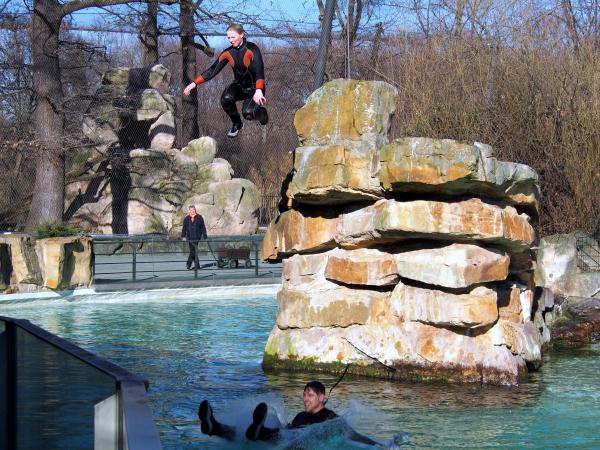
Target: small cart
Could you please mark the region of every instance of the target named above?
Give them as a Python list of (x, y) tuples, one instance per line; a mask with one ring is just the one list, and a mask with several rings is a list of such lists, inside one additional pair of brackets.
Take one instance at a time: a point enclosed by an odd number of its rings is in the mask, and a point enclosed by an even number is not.
[(243, 262), (243, 267), (248, 268), (252, 268), (252, 262), (250, 258), (250, 248), (246, 247), (234, 248), (226, 248), (222, 247), (217, 249), (217, 266), (220, 268), (228, 267), (231, 268), (236, 268), (240, 267), (240, 260), (244, 261)]

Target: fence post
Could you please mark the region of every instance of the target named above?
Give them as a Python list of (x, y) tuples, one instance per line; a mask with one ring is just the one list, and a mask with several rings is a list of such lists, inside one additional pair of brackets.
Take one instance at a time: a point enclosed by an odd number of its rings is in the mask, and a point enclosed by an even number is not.
[(132, 281), (136, 281), (136, 263), (137, 249), (135, 245), (133, 246), (132, 259)]
[(255, 277), (257, 277), (257, 279), (259, 275), (258, 266), (258, 245), (255, 241), (253, 244), (254, 245), (255, 255)]
[(91, 266), (92, 264), (91, 271), (91, 283), (93, 284), (95, 279), (96, 267), (95, 268), (96, 263), (95, 258), (96, 260), (95, 253), (95, 248), (94, 241), (92, 238), (91, 245)]
[(154, 236), (152, 236), (150, 242), (150, 252), (152, 264), (152, 280), (154, 281), (158, 276), (156, 275), (155, 268), (155, 259), (156, 253), (155, 255), (156, 250)]

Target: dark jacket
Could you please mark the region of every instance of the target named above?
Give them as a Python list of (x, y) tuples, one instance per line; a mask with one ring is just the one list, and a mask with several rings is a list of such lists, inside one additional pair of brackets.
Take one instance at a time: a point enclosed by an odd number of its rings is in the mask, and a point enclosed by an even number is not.
[(207, 234), (206, 229), (203, 218), (199, 213), (194, 217), (193, 221), (190, 215), (186, 216), (183, 222), (181, 237), (185, 237), (188, 241), (194, 241), (203, 240), (207, 238)]
[(260, 50), (257, 45), (244, 39), (242, 45), (238, 48), (231, 46), (222, 52), (214, 63), (193, 81), (198, 85), (210, 80), (214, 77), (228, 64), (232, 67), (234, 74), (235, 82), (240, 84), (243, 88), (265, 89), (264, 66)]

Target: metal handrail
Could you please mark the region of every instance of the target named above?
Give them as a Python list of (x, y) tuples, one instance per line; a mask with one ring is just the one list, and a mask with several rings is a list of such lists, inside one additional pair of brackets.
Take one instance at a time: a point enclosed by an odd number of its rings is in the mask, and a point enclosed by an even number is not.
[[(174, 242), (181, 241), (181, 239), (175, 238), (169, 238), (162, 234), (133, 235), (119, 234), (91, 234), (89, 235), (94, 241), (120, 243), (125, 242), (164, 242), (162, 241)], [(238, 235), (224, 236), (211, 236), (206, 239), (210, 241), (249, 241), (262, 242), (264, 236), (260, 234), (256, 234), (254, 235), (248, 235), (242, 236)]]
[(577, 266), (584, 271), (600, 271), (600, 245), (594, 238), (579, 237), (576, 239), (577, 259)]
[[(266, 269), (259, 256), (263, 235), (239, 236), (227, 236), (211, 237), (205, 240), (192, 241), (198, 243), (198, 267), (191, 272), (184, 267), (185, 260), (180, 256), (188, 254), (188, 242), (180, 239), (169, 239), (163, 235), (137, 236), (114, 236), (95, 235), (92, 240), (94, 259), (93, 268), (94, 282), (140, 281), (140, 276), (152, 281), (185, 277), (182, 273), (192, 273), (194, 279), (223, 279), (224, 274), (233, 279), (265, 277), (279, 275), (274, 269)], [(106, 245), (108, 249), (101, 248)], [(121, 276), (116, 279), (115, 275)]]
[(6, 340), (8, 360), (6, 366), (6, 381), (7, 403), (6, 408), (9, 418), (5, 439), (9, 449), (16, 440), (15, 414), (17, 399), (14, 391), (16, 387), (16, 328), (23, 330), (45, 343), (111, 377), (115, 382), (115, 389), (120, 398), (121, 405), (120, 409), (125, 427), (118, 432), (121, 437), (118, 441), (126, 442), (125, 448), (132, 450), (152, 450), (161, 448), (159, 436), (153, 420), (146, 393), (149, 383), (145, 378), (131, 373), (125, 369), (92, 353), (33, 324), (27, 320), (0, 316), (0, 320), (6, 324)]

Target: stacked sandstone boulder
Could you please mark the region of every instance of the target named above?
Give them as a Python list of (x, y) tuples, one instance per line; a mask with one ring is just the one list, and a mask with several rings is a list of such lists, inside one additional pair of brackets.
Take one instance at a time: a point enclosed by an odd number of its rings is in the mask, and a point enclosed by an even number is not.
[(30, 235), (22, 233), (0, 235), (0, 290), (8, 293), (19, 292), (33, 292), (42, 289), (63, 290), (90, 285), (92, 277), (92, 260), (91, 239), (85, 236), (55, 237), (40, 239), (34, 239)]
[(537, 217), (538, 197), (537, 174), (525, 165), (497, 161), (488, 145), (422, 138), (401, 138), (388, 143), (388, 131), (396, 100), (396, 89), (386, 83), (336, 79), (315, 92), (296, 114), (295, 123), (301, 145), (295, 152), (294, 173), (286, 192), (291, 206), (270, 224), (263, 243), (263, 258), (270, 261), (283, 260), (283, 280), (276, 323), (267, 342), (263, 363), (265, 368), (340, 371), (350, 362), (350, 372), (399, 379), (422, 379), (513, 384), (541, 362), (541, 345), (548, 338), (541, 314), (545, 306), (534, 303), (532, 246), (536, 238), (532, 222)]
[(92, 142), (110, 145), (125, 141), (138, 143), (150, 148), (161, 149), (169, 149), (173, 147), (176, 138), (175, 117), (175, 100), (168, 92), (171, 76), (169, 70), (161, 64), (148, 67), (131, 69), (124, 67), (111, 69), (103, 74), (100, 87), (96, 91), (83, 121), (83, 132)]
[(257, 188), (251, 181), (233, 177), (233, 169), (227, 160), (216, 158), (217, 148), (216, 141), (208, 136), (191, 141), (184, 149), (174, 148), (176, 138), (175, 115), (175, 100), (167, 93), (171, 75), (161, 64), (141, 69), (117, 68), (106, 72), (84, 119), (83, 132), (93, 144), (79, 153), (68, 169), (65, 211), (70, 223), (98, 233), (117, 233), (132, 234), (161, 233), (176, 236), (180, 233), (182, 221), (190, 204), (194, 204), (205, 219), (209, 235), (242, 235), (253, 234), (257, 231), (259, 197)]
[(600, 260), (600, 242), (594, 237), (579, 231), (572, 234), (547, 236), (541, 239), (537, 254), (537, 264), (535, 272), (535, 281), (538, 288), (543, 288), (544, 298), (551, 300), (556, 307), (544, 315), (545, 322), (550, 328), (553, 344), (563, 345), (581, 345), (587, 343), (600, 341), (600, 271), (598, 267)]

